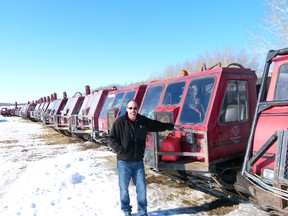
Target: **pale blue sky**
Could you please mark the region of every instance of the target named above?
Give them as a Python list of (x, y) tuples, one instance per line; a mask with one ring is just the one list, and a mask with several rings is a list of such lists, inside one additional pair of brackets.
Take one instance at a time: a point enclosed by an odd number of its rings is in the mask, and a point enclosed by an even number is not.
[(85, 90), (85, 85), (90, 85), (91, 89), (115, 83), (124, 84), (146, 80), (153, 74), (160, 74), (168, 65), (182, 63), (187, 60), (195, 59), (198, 55), (217, 49), (222, 49), (226, 47), (243, 50), (251, 43), (247, 30), (252, 31), (258, 31), (264, 17), (266, 4), (264, 0), (141, 0), (21, 0), (0, 0), (0, 102), (25, 102), (38, 99), (56, 92), (60, 99), (64, 90), (70, 98), (76, 92)]

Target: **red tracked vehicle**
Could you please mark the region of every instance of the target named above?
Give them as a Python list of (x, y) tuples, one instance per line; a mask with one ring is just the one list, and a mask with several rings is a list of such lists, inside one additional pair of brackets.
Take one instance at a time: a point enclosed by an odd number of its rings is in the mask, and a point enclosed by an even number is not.
[(245, 68), (238, 64), (234, 63), (226, 67), (216, 67), (189, 75), (150, 83), (147, 88), (140, 111), (141, 114), (154, 118), (163, 122), (174, 122), (180, 130), (157, 133), (149, 133), (147, 138), (145, 156), (145, 161), (146, 165), (158, 169), (172, 172), (176, 171), (187, 177), (195, 176), (205, 178), (213, 179), (223, 187), (229, 189), (233, 188), (236, 177), (236, 173), (240, 169), (246, 149), (256, 103), (256, 76), (255, 71)]
[[(75, 135), (86, 140), (90, 140), (93, 130), (98, 129), (98, 120), (100, 113), (101, 108), (102, 108), (105, 101), (107, 95), (109, 91), (113, 90), (111, 89), (100, 89), (102, 90), (97, 90), (95, 91), (91, 94), (86, 94), (85, 98), (81, 107), (78, 115), (72, 115), (71, 118), (71, 132)], [(86, 86), (87, 89), (88, 87), (90, 93), (90, 86)]]
[(147, 85), (140, 84), (140, 85), (131, 86), (124, 88), (120, 89), (116, 89), (109, 92), (105, 100), (105, 102), (101, 110), (98, 120), (98, 127), (92, 133), (92, 137), (95, 141), (103, 144), (107, 144), (107, 140), (109, 132), (115, 120), (126, 112), (126, 105), (129, 100), (134, 99), (140, 104), (142, 103), (143, 96), (146, 90)]
[(71, 136), (71, 116), (75, 114), (78, 114), (85, 97), (80, 92), (76, 92), (73, 97), (69, 98), (66, 103), (65, 106), (61, 112), (61, 114), (58, 114), (54, 115), (54, 129), (68, 136)]
[(28, 119), (33, 120), (30, 116), (31, 111), (34, 111), (37, 104), (37, 102), (36, 104), (33, 100), (32, 102), (28, 101), (28, 103), (24, 105), (22, 109), (20, 111), (20, 116), (25, 119)]
[[(288, 194), (287, 190), (288, 186), (288, 109), (288, 48), (278, 50), (272, 50), (268, 52), (265, 64), (260, 91), (258, 98), (256, 110), (252, 126), (246, 153), (241, 173), (237, 174), (237, 179), (235, 187), (238, 192), (249, 196), (264, 209), (275, 215), (288, 215)], [(270, 84), (269, 83), (268, 75), (270, 75), (270, 70), (271, 64), (273, 67)]]
[(42, 120), (43, 123), (47, 126), (53, 126), (54, 128), (54, 115), (60, 115), (62, 110), (63, 110), (66, 104), (68, 99), (67, 97), (67, 93), (65, 92), (63, 92), (63, 98), (61, 99), (57, 99), (57, 96), (55, 92), (53, 95), (53, 103), (50, 104), (47, 110), (47, 112), (43, 113)]
[(30, 119), (34, 121), (37, 121), (37, 116), (40, 111), (40, 108), (41, 110), (44, 104), (44, 101), (46, 101), (46, 97), (44, 97), (40, 98), (40, 99), (36, 101), (36, 104), (34, 109), (30, 111), (29, 112)]
[(21, 106), (18, 106), (18, 104), (16, 100), (15, 105), (12, 109), (11, 107), (11, 115), (14, 116), (20, 116), (18, 115), (20, 108), (21, 110)]
[(43, 97), (38, 100), (37, 101), (36, 105), (34, 110), (30, 111), (30, 119), (33, 121), (41, 121), (42, 112), (43, 114), (47, 109), (50, 103), (50, 96), (44, 97)]
[(51, 100), (50, 96), (48, 96), (43, 98), (45, 99), (45, 98), (47, 99), (45, 100), (44, 101), (43, 105), (38, 111), (36, 115), (36, 120), (39, 121), (43, 121), (41, 120), (43, 113), (45, 113), (49, 106), (51, 102)]
[(55, 103), (56, 103), (57, 99), (57, 95), (58, 94), (54, 93), (50, 95), (50, 100), (46, 105), (46, 110), (45, 107), (42, 111), (41, 109), (40, 116), (40, 120), (44, 123), (45, 123), (45, 119), (44, 119), (50, 112)]
[(2, 107), (4, 108), (1, 108), (0, 114), (5, 117), (12, 116), (11, 109), (6, 107)]
[(13, 109), (12, 115), (15, 116), (17, 116), (17, 112), (19, 109), (17, 101), (16, 100), (15, 105)]
[(37, 104), (34, 110), (30, 112), (30, 116), (31, 120), (36, 121), (41, 121), (41, 117), (42, 113), (46, 111), (50, 103), (50, 96), (46, 96), (48, 97), (44, 97), (38, 100)]

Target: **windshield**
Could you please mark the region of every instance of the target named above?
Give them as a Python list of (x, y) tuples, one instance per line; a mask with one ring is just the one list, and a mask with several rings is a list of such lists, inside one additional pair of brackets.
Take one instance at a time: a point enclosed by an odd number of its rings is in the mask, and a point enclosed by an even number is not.
[(163, 101), (162, 105), (165, 106), (170, 106), (179, 104), (180, 101), (182, 96), (183, 91), (185, 86), (185, 82), (178, 82), (180, 83), (175, 83), (169, 84), (166, 90)]
[(103, 106), (101, 110), (100, 117), (100, 118), (105, 119), (107, 118), (107, 111), (110, 107), (115, 97), (115, 94), (112, 94), (108, 95)]
[[(78, 114), (83, 103), (82, 97), (77, 97), (79, 98), (75, 98), (73, 102), (73, 104), (71, 108), (73, 109), (69, 110), (68, 115), (69, 116), (76, 114)], [(81, 101), (80, 102), (80, 103), (77, 102)]]
[(100, 95), (97, 91), (96, 95), (94, 92), (94, 94), (86, 95), (81, 107), (81, 110), (80, 115), (84, 115), (85, 116), (89, 114), (90, 115), (94, 115), (94, 113), (98, 104), (99, 99)]
[(147, 92), (143, 101), (143, 104), (141, 109), (140, 114), (153, 119), (154, 117), (154, 112), (153, 112), (158, 105), (159, 101), (160, 101), (160, 97), (164, 88), (164, 86), (163, 85), (159, 85), (157, 86), (153, 86), (148, 88)]
[(54, 114), (56, 110), (60, 107), (61, 101), (62, 100), (58, 100), (54, 102), (53, 105), (53, 106), (50, 111), (49, 114), (52, 115)]
[(56, 101), (54, 100), (55, 101), (51, 101), (48, 106), (47, 109), (47, 110), (51, 110), (53, 108)]
[(189, 86), (185, 99), (180, 115), (180, 123), (187, 124), (201, 124), (205, 120), (212, 93), (214, 88), (215, 82), (215, 78), (213, 77), (207, 77), (209, 78), (205, 78), (194, 80), (193, 79), (189, 85)]
[(80, 115), (87, 115), (86, 110), (89, 106), (90, 108), (89, 102), (93, 96), (94, 95), (88, 94), (90, 95), (86, 95), (82, 104), (82, 105), (80, 109), (81, 109)]
[(96, 94), (94, 93), (92, 98), (91, 99), (89, 104), (90, 108), (89, 112), (88, 113), (88, 114), (93, 116), (96, 110), (99, 103), (100, 97), (102, 95), (101, 93), (103, 92), (97, 92)]
[(121, 92), (117, 94), (113, 103), (112, 108), (112, 109), (115, 108), (119, 108), (121, 104), (123, 96), (124, 96), (124, 92)]
[(41, 103), (40, 103), (35, 106), (35, 110), (37, 110), (41, 108), (39, 107), (43, 104)]
[(69, 110), (72, 106), (73, 100), (73, 98), (69, 98), (62, 112), (63, 115), (67, 115)]
[(133, 99), (136, 93), (135, 89), (134, 91), (127, 92), (125, 96), (124, 100), (120, 109), (119, 116), (120, 116), (126, 113), (126, 106), (128, 102), (128, 101)]

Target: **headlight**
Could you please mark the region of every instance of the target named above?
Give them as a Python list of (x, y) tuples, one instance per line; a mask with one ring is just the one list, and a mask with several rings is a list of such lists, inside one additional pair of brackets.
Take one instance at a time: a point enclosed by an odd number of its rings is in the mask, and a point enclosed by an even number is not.
[(265, 168), (263, 170), (263, 177), (264, 179), (273, 180), (274, 178), (274, 170), (269, 169)]
[(186, 141), (190, 144), (194, 144), (195, 142), (195, 137), (193, 133), (187, 133), (186, 136)]

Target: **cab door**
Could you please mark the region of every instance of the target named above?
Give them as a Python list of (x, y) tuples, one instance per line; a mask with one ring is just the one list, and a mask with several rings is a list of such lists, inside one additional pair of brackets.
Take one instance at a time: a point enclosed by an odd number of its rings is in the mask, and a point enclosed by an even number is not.
[(253, 116), (250, 112), (249, 102), (250, 98), (248, 94), (249, 94), (250, 89), (247, 80), (228, 80), (226, 83), (225, 91), (221, 106), (219, 115), (215, 115), (216, 117), (218, 116), (218, 123), (215, 128), (214, 133), (209, 133), (208, 137), (209, 143), (209, 155), (210, 161), (224, 157), (240, 154), (244, 154), (248, 140), (249, 135), (251, 126), (251, 117)]

